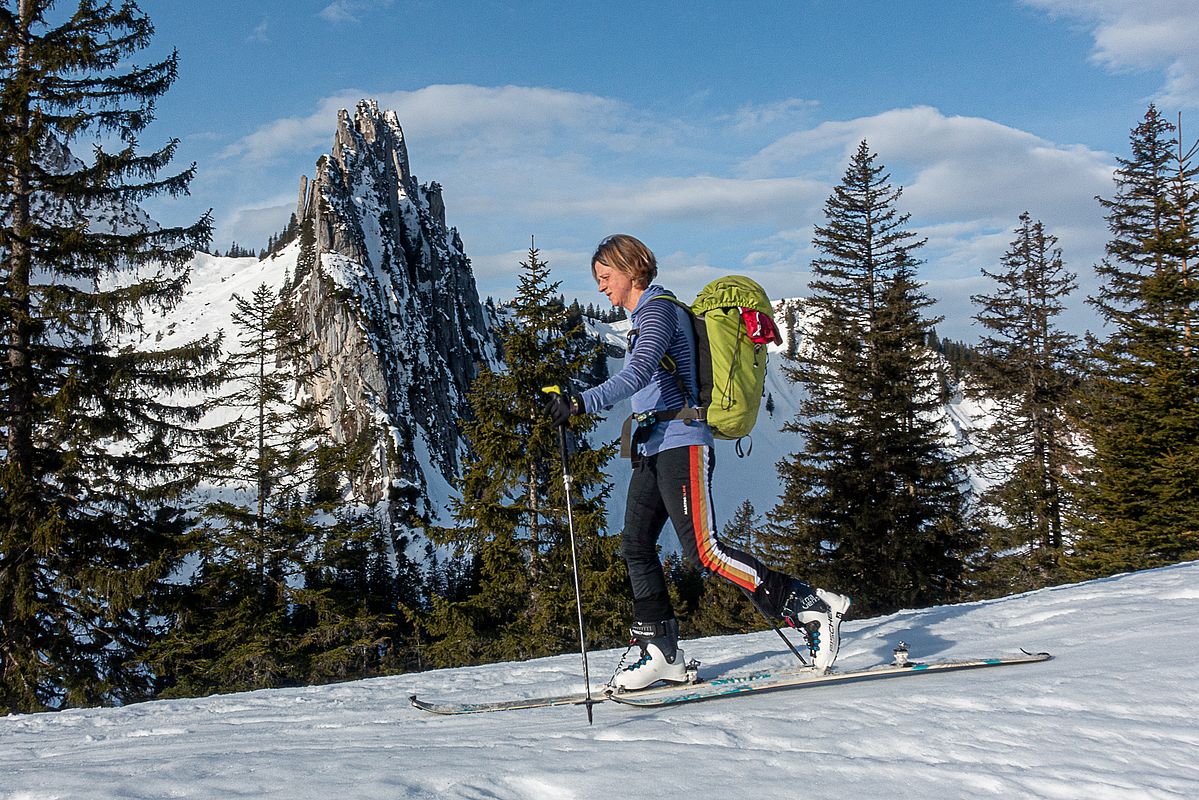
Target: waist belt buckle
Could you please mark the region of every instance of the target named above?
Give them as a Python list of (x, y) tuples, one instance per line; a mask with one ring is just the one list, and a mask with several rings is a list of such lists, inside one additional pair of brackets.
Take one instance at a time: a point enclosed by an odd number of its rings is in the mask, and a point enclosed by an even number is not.
[(637, 413), (633, 414), (633, 418), (637, 422), (639, 427), (651, 427), (657, 424), (658, 420), (656, 414), (651, 412), (647, 412), (645, 413)]

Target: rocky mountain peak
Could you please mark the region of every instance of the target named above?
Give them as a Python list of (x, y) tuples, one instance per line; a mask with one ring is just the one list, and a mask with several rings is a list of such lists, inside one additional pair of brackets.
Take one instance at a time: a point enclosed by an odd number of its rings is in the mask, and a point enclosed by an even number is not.
[(446, 227), (444, 202), (439, 184), (420, 184), (411, 171), (402, 128), (394, 111), (380, 109), (374, 100), (362, 100), (351, 113), (341, 109), (331, 152), (318, 160), (313, 179), (301, 178), (296, 220), (313, 226), (316, 243), (316, 265), (305, 273), (297, 269), (295, 293), (304, 333), (315, 346), (314, 362), (323, 377), (311, 389), (318, 400), (327, 400), (328, 422), (338, 438), (346, 442), (364, 433), (376, 439), (376, 456), (356, 481), (367, 499), (393, 498), (393, 518), (429, 517), (430, 481), (449, 484), (458, 471), (463, 447), (458, 424), (467, 409), (466, 395), (479, 364), (494, 361), (494, 343), (484, 318), (471, 267), (456, 229)]

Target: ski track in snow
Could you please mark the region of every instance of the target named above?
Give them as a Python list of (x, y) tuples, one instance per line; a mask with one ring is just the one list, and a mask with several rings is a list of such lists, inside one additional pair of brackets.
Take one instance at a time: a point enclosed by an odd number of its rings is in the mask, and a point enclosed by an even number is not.
[[(408, 694), (446, 700), (521, 697), (580, 690), (579, 654), (516, 663), (427, 672), (342, 684), (0, 718), (0, 797), (4, 800), (75, 800), (79, 798), (450, 798), (534, 800), (634, 797), (745, 798), (1070, 798), (1131, 800), (1199, 797), (1198, 645), (1199, 567), (1198, 562), (983, 602), (918, 610), (847, 623), (840, 665), (857, 668), (888, 660), (897, 640), (910, 642), (913, 658), (986, 656), (1025, 649), (1054, 652), (1048, 663), (739, 697), (655, 711), (600, 704), (591, 727), (581, 706), (450, 717), (432, 716), (408, 707)], [(770, 632), (683, 642), (687, 655), (704, 661), (704, 673), (785, 666), (790, 659)], [(590, 653), (592, 680), (601, 685), (619, 659), (620, 651)]]

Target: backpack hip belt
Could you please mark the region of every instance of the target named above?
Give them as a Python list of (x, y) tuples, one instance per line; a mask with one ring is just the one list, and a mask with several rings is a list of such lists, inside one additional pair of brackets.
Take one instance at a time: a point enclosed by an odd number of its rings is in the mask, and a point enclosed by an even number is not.
[[(660, 410), (649, 412), (630, 414), (622, 425), (620, 440), (621, 444), (620, 457), (632, 459), (634, 440), (642, 441), (658, 423), (681, 419), (690, 424), (706, 421), (706, 412), (704, 408), (685, 407), (674, 410)], [(632, 429), (634, 421), (638, 425), (636, 434)]]

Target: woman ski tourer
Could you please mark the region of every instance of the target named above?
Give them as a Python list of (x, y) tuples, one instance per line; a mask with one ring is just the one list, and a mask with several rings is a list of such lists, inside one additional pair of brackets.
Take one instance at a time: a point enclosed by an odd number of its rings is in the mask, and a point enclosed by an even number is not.
[[(710, 489), (714, 460), (712, 432), (703, 420), (674, 416), (698, 395), (697, 352), (693, 328), (686, 311), (673, 301), (650, 302), (657, 296), (673, 294), (653, 281), (657, 275), (656, 259), (647, 246), (632, 236), (619, 234), (602, 239), (591, 258), (591, 269), (599, 291), (614, 305), (628, 310), (631, 320), (630, 353), (622, 370), (603, 383), (576, 394), (565, 390), (551, 399), (545, 409), (556, 425), (566, 425), (572, 415), (607, 409), (628, 398), (638, 426), (631, 442), (632, 475), (628, 489), (622, 544), (633, 596), (634, 616), (631, 633), (641, 658), (618, 669), (609, 686), (612, 691), (639, 690), (659, 681), (686, 682), (685, 658), (678, 646), (679, 629), (656, 544), (667, 519), (671, 520), (687, 560), (740, 586), (766, 616), (784, 621), (803, 635), (816, 670), (826, 672), (838, 655), (840, 622), (851, 602), (848, 597), (817, 588), (765, 566), (757, 558), (718, 541)], [(673, 373), (662, 364), (674, 363)]]

